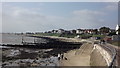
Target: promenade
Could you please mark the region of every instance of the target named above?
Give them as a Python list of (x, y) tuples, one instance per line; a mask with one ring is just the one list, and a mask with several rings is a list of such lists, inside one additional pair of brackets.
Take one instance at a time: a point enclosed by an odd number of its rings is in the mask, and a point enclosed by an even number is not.
[(73, 50), (70, 51), (64, 54), (64, 57), (68, 58), (66, 59), (68, 60), (64, 59), (60, 61), (61, 66), (90, 66), (90, 55), (92, 51), (92, 47), (90, 43), (86, 43), (82, 45), (79, 49)]

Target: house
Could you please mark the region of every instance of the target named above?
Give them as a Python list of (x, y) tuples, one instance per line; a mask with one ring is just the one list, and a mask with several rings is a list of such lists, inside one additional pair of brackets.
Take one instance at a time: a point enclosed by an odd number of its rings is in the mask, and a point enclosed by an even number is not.
[(116, 32), (115, 29), (109, 29), (111, 30), (108, 32), (114, 33), (112, 32)]
[(84, 30), (80, 29), (77, 29), (76, 32), (76, 34), (80, 34), (84, 33)]
[(50, 32), (54, 33), (58, 33), (58, 30), (53, 30)]
[(93, 32), (93, 30), (91, 29), (87, 29), (86, 28), (85, 33), (90, 34), (94, 33)]
[(96, 29), (86, 29), (85, 28), (84, 33), (91, 34), (97, 34), (98, 30)]
[(64, 31), (63, 33), (68, 34), (72, 33), (69, 31)]
[(70, 33), (75, 34), (76, 32), (76, 30), (70, 30)]
[(63, 29), (58, 29), (58, 32), (56, 33), (64, 33), (66, 31)]
[(52, 31), (48, 31), (47, 33), (52, 33)]

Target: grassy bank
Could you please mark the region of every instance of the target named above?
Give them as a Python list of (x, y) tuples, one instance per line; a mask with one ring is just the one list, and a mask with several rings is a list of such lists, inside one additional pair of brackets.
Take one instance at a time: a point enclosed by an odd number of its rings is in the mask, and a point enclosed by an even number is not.
[(100, 37), (104, 38), (106, 36), (104, 35), (92, 35), (92, 37)]
[(40, 33), (38, 34), (34, 34), (34, 36), (58, 36), (59, 38), (60, 34), (56, 33)]
[(37, 34), (34, 34), (34, 36), (55, 36), (60, 37), (73, 38), (77, 36), (78, 35), (80, 36), (78, 37), (99, 37), (104, 38), (106, 36), (104, 35), (96, 35), (86, 34), (68, 34), (62, 33), (64, 34), (56, 33), (41, 33)]
[(54, 33), (40, 33), (38, 34), (34, 34), (34, 36), (53, 36), (62, 37), (73, 38), (78, 35), (76, 34), (66, 34)]

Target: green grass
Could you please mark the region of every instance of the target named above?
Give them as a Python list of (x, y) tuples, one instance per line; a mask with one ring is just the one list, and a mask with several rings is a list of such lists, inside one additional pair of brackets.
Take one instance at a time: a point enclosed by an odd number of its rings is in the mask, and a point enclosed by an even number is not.
[(73, 38), (78, 35), (74, 34), (61, 34), (60, 37), (62, 37)]
[[(104, 35), (96, 35), (84, 34), (65, 34), (53, 33), (38, 33), (40, 34), (35, 34), (32, 36), (53, 36), (62, 37), (73, 38), (77, 36), (78, 35), (81, 37), (99, 37), (104, 38), (106, 36)], [(113, 45), (120, 46), (120, 41), (110, 41), (109, 43)]]
[(32, 35), (34, 36), (60, 36), (60, 34), (54, 33), (41, 33), (37, 34)]
[(106, 36), (104, 35), (96, 35), (84, 34), (65, 34), (53, 33), (38, 33), (40, 34), (35, 34), (32, 36), (55, 36), (62, 37), (73, 38), (77, 36), (78, 35), (81, 37), (102, 37), (102, 38)]
[(92, 35), (92, 37), (105, 37), (105, 35)]
[(65, 34), (53, 33), (38, 33), (40, 34), (35, 34), (32, 36), (55, 36), (62, 37), (73, 38), (78, 35), (74, 34)]

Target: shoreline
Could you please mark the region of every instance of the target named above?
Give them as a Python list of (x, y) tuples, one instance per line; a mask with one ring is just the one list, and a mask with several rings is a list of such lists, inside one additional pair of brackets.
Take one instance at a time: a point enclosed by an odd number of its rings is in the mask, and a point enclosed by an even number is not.
[(31, 36), (31, 37), (44, 39), (47, 41), (44, 43), (40, 41), (39, 41), (35, 43), (26, 43), (28, 42), (21, 44), (2, 44), (2, 46), (6, 46), (15, 47), (20, 47), (33, 48), (39, 48), (43, 49), (52, 48), (73, 48), (73, 49), (81, 47), (79, 46), (82, 45), (81, 39), (71, 38), (66, 38), (60, 37), (48, 36), (50, 37), (46, 36), (48, 37), (44, 36), (43, 37), (39, 36)]
[[(34, 59), (34, 61), (38, 61), (38, 60), (42, 62), (42, 60), (40, 59), (47, 60), (43, 62), (46, 63), (47, 61), (51, 63), (53, 63), (55, 62), (52, 62), (51, 56), (53, 59), (55, 58), (55, 60), (52, 61), (54, 61), (56, 61), (57, 65), (61, 66), (60, 62), (59, 64), (60, 60), (59, 62), (57, 55), (58, 57), (58, 54), (62, 54), (67, 53), (70, 51), (73, 51), (70, 49), (46, 49), (48, 50), (45, 49), (40, 50), (42, 49), (39, 50), (38, 48), (37, 50), (35, 49), (34, 51), (30, 49), (30, 50), (27, 48), (22, 49), (24, 48), (3, 48), (1, 52), (3, 53), (2, 56), (3, 57), (2, 60), (3, 61), (2, 65), (10, 64), (12, 62), (14, 65), (17, 61), (17, 64), (22, 64), (23, 63), (26, 64), (28, 62), (32, 62)], [(41, 55), (41, 58), (39, 58), (37, 57), (38, 53), (41, 53)], [(42, 53), (41, 52), (41, 51), (43, 52), (45, 53)], [(72, 49), (75, 50), (77, 49)], [(31, 60), (30, 58), (31, 55)], [(45, 50), (43, 51), (41, 50), (43, 50)], [(57, 62), (58, 60), (58, 64)], [(47, 65), (49, 65), (48, 63)], [(33, 55), (35, 56), (32, 56)], [(21, 62), (22, 60), (22, 63)]]
[[(89, 62), (87, 61), (86, 58), (89, 59), (89, 56), (85, 57), (87, 58), (81, 57), (80, 53), (79, 55), (74, 54), (77, 52), (79, 52), (80, 48), (83, 44), (84, 42), (80, 40), (82, 39), (74, 38), (67, 38), (63, 37), (49, 36), (42, 36), (44, 37), (38, 36), (33, 36), (37, 38), (42, 38), (47, 40), (48, 41), (50, 42), (40, 44), (32, 45), (24, 45), (20, 46), (22, 45), (18, 46), (20, 45), (14, 46), (16, 45), (11, 46), (13, 45), (7, 45), (12, 47), (15, 48), (13, 47), (18, 48), (26, 48), (30, 49), (28, 48), (33, 49), (31, 48), (35, 49), (53, 49), (50, 51), (44, 52), (52, 56), (56, 56), (57, 58), (58, 54), (64, 54), (64, 57), (66, 57), (62, 60), (58, 61), (60, 62), (59, 65), (60, 66), (81, 66), (79, 65), (82, 64), (82, 67), (83, 66), (89, 66)], [(81, 62), (77, 60), (79, 59), (82, 60), (86, 60), (86, 63), (83, 63), (83, 65), (82, 62), (80, 63)], [(45, 47), (41, 48), (42, 46), (40, 45), (45, 45), (43, 46)], [(65, 59), (66, 58), (67, 58), (67, 60)], [(80, 57), (82, 58), (79, 58)]]
[[(22, 45), (18, 46), (20, 45), (16, 46), (18, 45), (14, 46), (16, 45), (11, 46), (13, 45), (7, 45), (13, 47), (11, 48), (6, 48), (4, 49), (3, 47), (2, 51), (3, 49), (2, 53), (5, 54), (5, 55), (4, 56), (2, 55), (4, 58), (3, 58), (5, 63), (3, 63), (3, 65), (10, 64), (8, 65), (13, 65), (8, 63), (11, 62), (14, 64), (16, 64), (17, 61), (17, 65), (18, 64), (21, 64), (22, 61), (24, 63), (22, 63), (24, 67), (24, 64), (26, 64), (25, 60), (22, 60), (22, 56), (24, 59), (31, 61), (30, 62), (34, 61), (32, 59), (31, 60), (27, 58), (30, 58), (29, 55), (30, 57), (30, 55), (35, 55), (33, 57), (31, 56), (31, 58), (32, 58), (36, 61), (35, 62), (39, 60), (35, 60), (37, 59), (34, 57), (38, 55), (36, 51), (36, 53), (34, 51), (33, 53), (30, 51), (31, 52), (30, 54), (28, 48), (29, 49), (33, 49), (33, 51), (37, 50), (35, 49), (39, 50), (40, 49), (40, 50), (45, 48), (37, 48), (40, 46), (40, 45), (36, 47), (35, 45), (33, 46), (29, 45), (23, 46), (25, 45), (20, 46)], [(48, 56), (52, 56), (56, 57), (56, 60), (58, 55), (58, 54), (62, 53), (60, 54), (66, 53), (74, 49), (77, 49), (73, 47), (72, 49), (70, 46), (70, 48), (66, 45), (75, 46), (76, 48), (76, 45), (78, 49), (78, 46), (81, 46), (81, 42), (79, 40), (80, 43), (67, 42), (63, 41), (65, 42), (58, 40), (57, 40), (53, 38), (49, 38), (49, 40), (55, 41), (50, 44), (51, 45), (55, 45), (53, 46), (57, 45), (59, 46), (57, 48), (51, 48), (47, 47), (50, 49), (52, 49), (52, 50), (44, 52), (43, 54), (46, 54), (42, 57), (48, 58), (46, 57)], [(9, 52), (13, 51), (11, 52), (15, 51), (13, 52), (17, 54), (14, 56), (14, 55), (10, 57), (9, 55), (9, 57), (5, 57), (5, 56), (6, 55), (6, 56), (10, 54)], [(62, 45), (64, 47), (60, 48), (59, 45), (60, 47)], [(21, 58), (20, 60), (17, 60), (18, 57), (18, 59)], [(37, 65), (37, 63), (33, 63), (36, 65)], [(50, 63), (54, 63), (52, 62), (50, 61)], [(29, 56), (27, 57), (28, 54)], [(16, 61), (12, 61), (15, 60), (16, 60)], [(26, 51), (27, 49), (28, 51)], [(41, 60), (40, 62), (42, 62)], [(46, 60), (45, 62), (47, 62)], [(28, 65), (30, 65), (29, 63)], [(66, 47), (68, 48), (65, 48)], [(20, 54), (22, 55), (19, 55)], [(48, 57), (49, 58), (51, 57)], [(49, 67), (49, 64), (48, 65)]]

